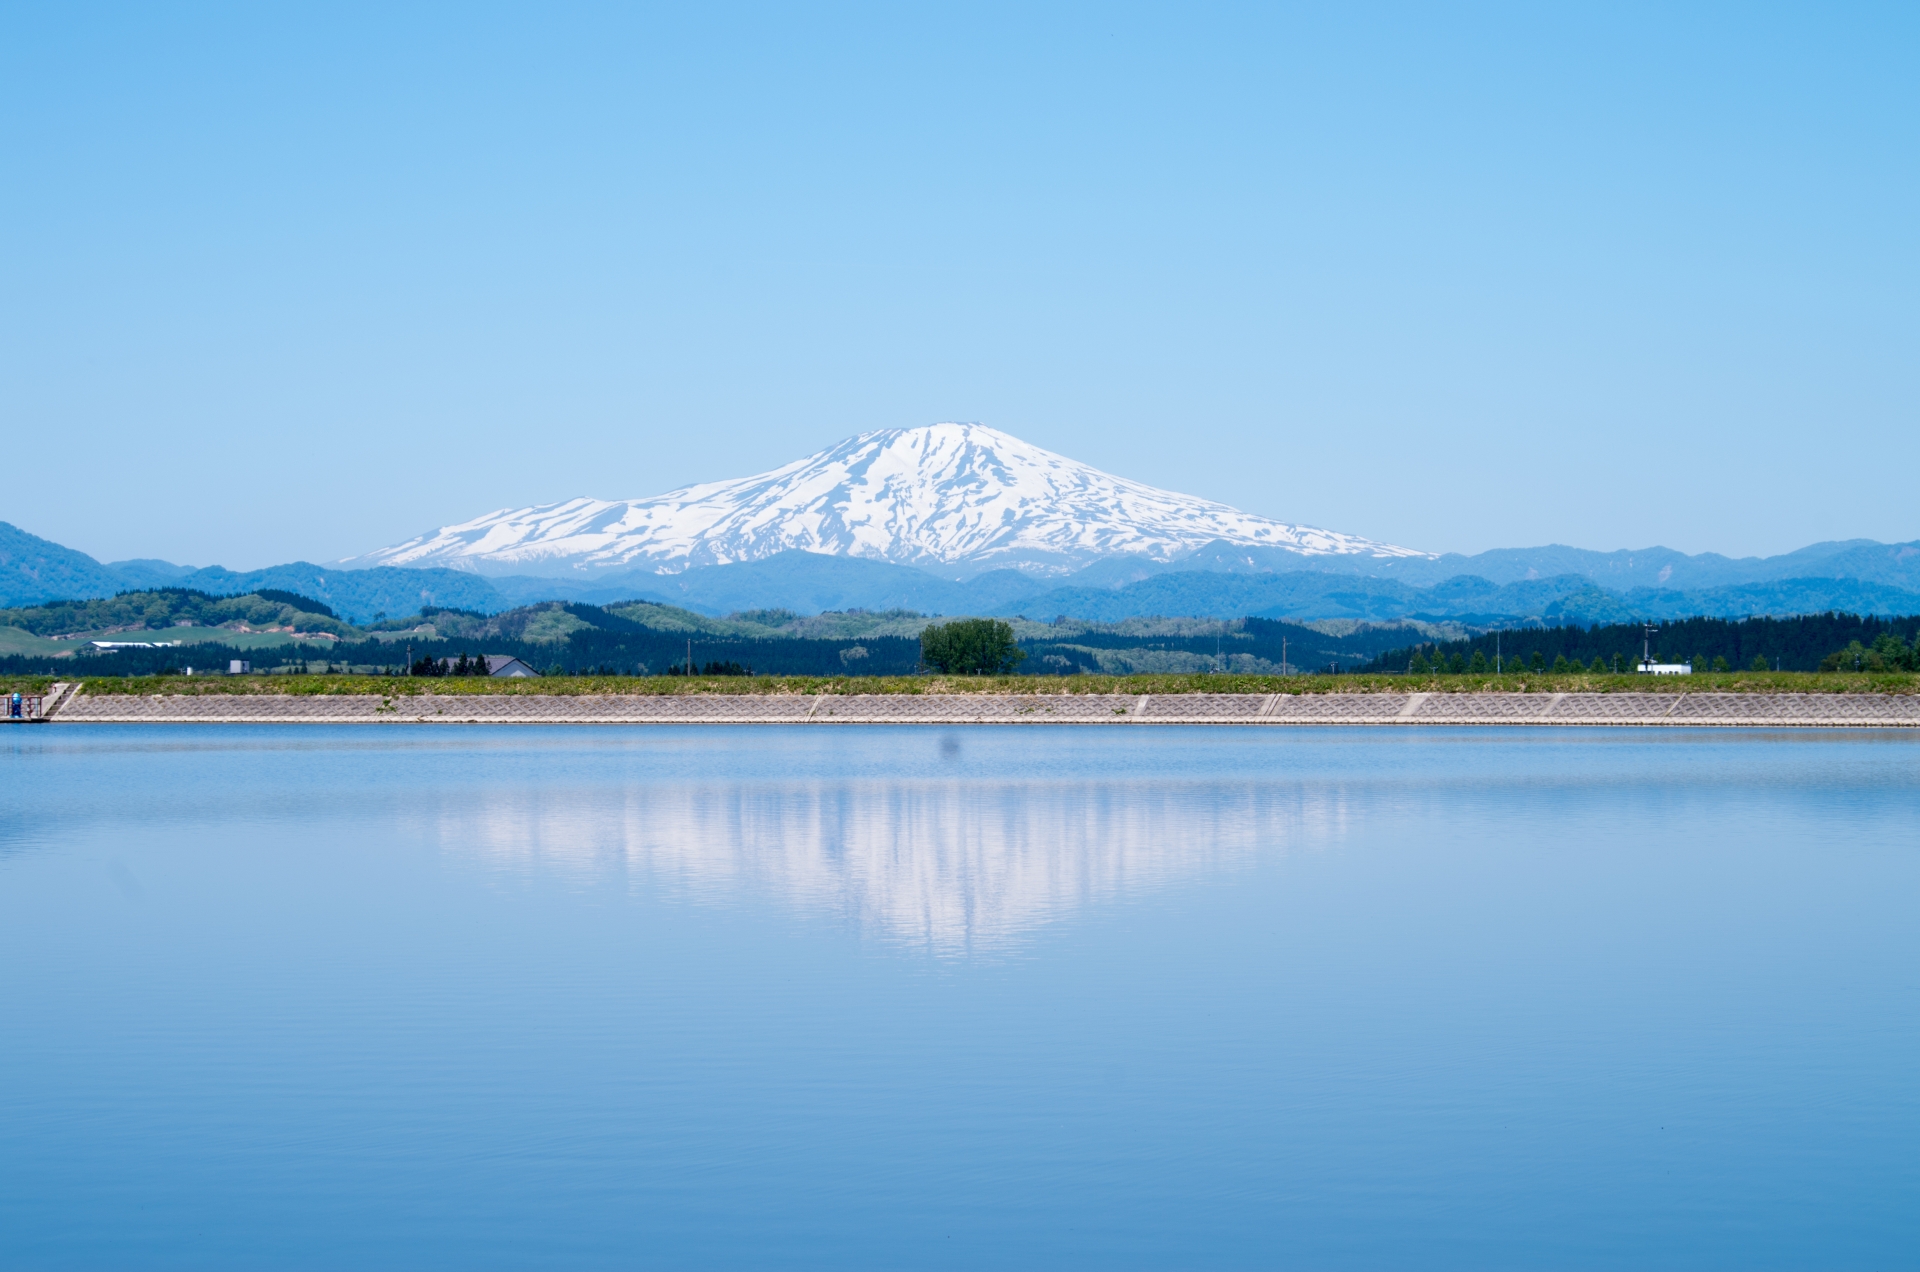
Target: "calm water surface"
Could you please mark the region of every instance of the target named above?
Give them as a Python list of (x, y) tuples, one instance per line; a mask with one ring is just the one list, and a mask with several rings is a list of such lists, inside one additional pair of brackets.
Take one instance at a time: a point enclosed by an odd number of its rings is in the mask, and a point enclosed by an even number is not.
[(1920, 736), (1886, 733), (1511, 730), (55, 727), (0, 732), (0, 1266), (114, 1268), (867, 1266), (1445, 1268), (1890, 1268), (1920, 1261)]

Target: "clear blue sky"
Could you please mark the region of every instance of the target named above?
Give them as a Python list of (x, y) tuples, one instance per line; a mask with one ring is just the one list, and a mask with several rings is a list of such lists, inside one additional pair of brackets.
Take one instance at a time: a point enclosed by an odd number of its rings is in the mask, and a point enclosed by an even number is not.
[(1920, 538), (1920, 10), (1912, 6), (1540, 5), (669, 7), (7, 4), (0, 56), (0, 401), (9, 478), (0, 518), (108, 559), (139, 555), (239, 567), (342, 556), (491, 509), (584, 495), (631, 497), (771, 467), (860, 430), (977, 419), (1112, 471), (1278, 516), (1441, 551), (1545, 542), (1769, 554), (1823, 538)]

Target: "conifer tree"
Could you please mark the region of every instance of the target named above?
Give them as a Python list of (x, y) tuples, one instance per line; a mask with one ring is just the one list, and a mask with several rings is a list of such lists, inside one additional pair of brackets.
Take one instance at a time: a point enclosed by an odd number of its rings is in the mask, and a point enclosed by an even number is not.
[(1569, 664), (1567, 659), (1563, 653), (1556, 656), (1551, 669), (1554, 674), (1566, 674), (1569, 670)]
[(1596, 655), (1592, 660), (1587, 670), (1594, 674), (1604, 674), (1609, 670), (1604, 660), (1600, 655)]
[(1531, 654), (1528, 665), (1533, 672), (1538, 673), (1544, 670), (1547, 665), (1542, 651), (1535, 649)]
[(1468, 671), (1477, 674), (1486, 674), (1489, 670), (1489, 663), (1483, 650), (1475, 649)]

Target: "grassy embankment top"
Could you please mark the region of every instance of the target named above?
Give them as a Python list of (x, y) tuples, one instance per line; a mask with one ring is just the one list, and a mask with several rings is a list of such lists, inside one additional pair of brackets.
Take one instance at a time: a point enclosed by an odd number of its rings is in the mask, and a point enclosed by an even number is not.
[[(832, 694), (1089, 694), (1158, 695), (1196, 693), (1291, 694), (1432, 692), (1577, 693), (1659, 692), (1913, 694), (1920, 691), (1920, 674), (1900, 672), (1858, 673), (1748, 672), (1669, 676), (1531, 673), (1518, 675), (1327, 675), (1287, 676), (1208, 674), (1108, 676), (708, 677), (559, 676), (526, 679), (442, 678), (333, 675), (88, 677), (83, 683), (88, 694), (435, 695), (523, 695)], [(0, 681), (0, 691), (43, 693), (55, 678), (42, 676)]]

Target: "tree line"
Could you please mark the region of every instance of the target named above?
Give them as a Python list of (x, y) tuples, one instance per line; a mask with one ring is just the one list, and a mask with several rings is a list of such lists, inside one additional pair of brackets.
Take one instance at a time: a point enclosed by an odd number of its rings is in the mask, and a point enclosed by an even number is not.
[(1857, 639), (1850, 641), (1845, 648), (1832, 652), (1821, 662), (1819, 670), (1823, 672), (1845, 671), (1858, 672), (1903, 671), (1920, 671), (1920, 633), (1916, 633), (1910, 646), (1895, 632), (1880, 632), (1869, 647)]
[[(1237, 634), (1145, 637), (1087, 631), (1056, 641), (1016, 641), (1010, 624), (987, 618), (935, 623), (920, 638), (863, 636), (851, 657), (848, 641), (798, 638), (752, 640), (694, 636), (692, 653), (698, 675), (911, 675), (918, 671), (1064, 674), (1098, 670), (1086, 660), (1086, 647), (1185, 649), (1200, 655), (1252, 653), (1276, 666), (1285, 658), (1296, 672), (1306, 668), (1398, 672), (1441, 669), (1464, 672), (1510, 668), (1516, 657), (1530, 670), (1631, 670), (1641, 656), (1643, 632), (1639, 624), (1517, 629), (1452, 642), (1404, 643), (1368, 661), (1354, 647), (1379, 646), (1401, 633), (1379, 630), (1333, 638), (1281, 620), (1243, 619)], [(1700, 669), (1851, 670), (1920, 670), (1920, 616), (1893, 619), (1829, 614), (1744, 620), (1694, 619), (1665, 623), (1653, 635), (1652, 652), (1659, 662), (1691, 662)], [(231, 659), (248, 659), (262, 671), (276, 664), (372, 668), (395, 674), (486, 674), (472, 636), (405, 640), (316, 641), (271, 648), (240, 648), (216, 642), (97, 654), (84, 647), (68, 658), (21, 654), (0, 659), (0, 674), (90, 676), (224, 670)], [(512, 655), (545, 674), (685, 675), (687, 633), (647, 628), (582, 608), (583, 615), (610, 626), (575, 631), (562, 643), (484, 637), (485, 653)]]
[(415, 676), (444, 677), (486, 676), (490, 674), (485, 655), (470, 656), (463, 651), (456, 659), (424, 655), (410, 665), (409, 674)]
[(1695, 618), (1665, 622), (1649, 636), (1640, 623), (1526, 628), (1500, 631), (1457, 641), (1415, 644), (1384, 653), (1361, 669), (1368, 672), (1471, 672), (1509, 669), (1515, 662), (1532, 671), (1632, 671), (1648, 647), (1657, 663), (1692, 663), (1696, 670), (1838, 670), (1857, 661), (1861, 670), (1916, 669), (1912, 642), (1920, 633), (1920, 616), (1893, 618), (1832, 613), (1813, 615), (1740, 619)]
[[(232, 659), (250, 660), (258, 671), (288, 665), (369, 668), (390, 674), (457, 675), (460, 655), (468, 656), (468, 675), (484, 675), (484, 659), (474, 652), (473, 638), (342, 641), (244, 649), (213, 641), (160, 649), (79, 650), (72, 656), (16, 655), (0, 658), (0, 674), (74, 677), (171, 674), (192, 666), (197, 672), (224, 671)], [(920, 667), (920, 645), (915, 638), (864, 636), (859, 643), (868, 655), (852, 664), (842, 660), (845, 640), (801, 639), (749, 640), (693, 637), (694, 662), (701, 674), (735, 674), (841, 676), (853, 669), (864, 675), (913, 675)], [(486, 638), (484, 653), (514, 656), (543, 674), (684, 675), (687, 634), (640, 628), (630, 631), (577, 630), (563, 643)]]
[(1359, 669), (1384, 652), (1406, 646), (1406, 630), (1393, 625), (1363, 626), (1342, 635), (1332, 635), (1286, 620), (1252, 617), (1211, 625), (1215, 629), (1183, 634), (1160, 632), (1148, 636), (1120, 631), (1083, 630), (1055, 641), (1025, 638), (1020, 645), (1044, 669), (1041, 674), (1101, 673), (1101, 668), (1089, 650), (1122, 650), (1175, 651), (1193, 654), (1204, 666), (1216, 659), (1223, 671), (1239, 656), (1250, 656), (1273, 668), (1287, 667), (1293, 674)]

